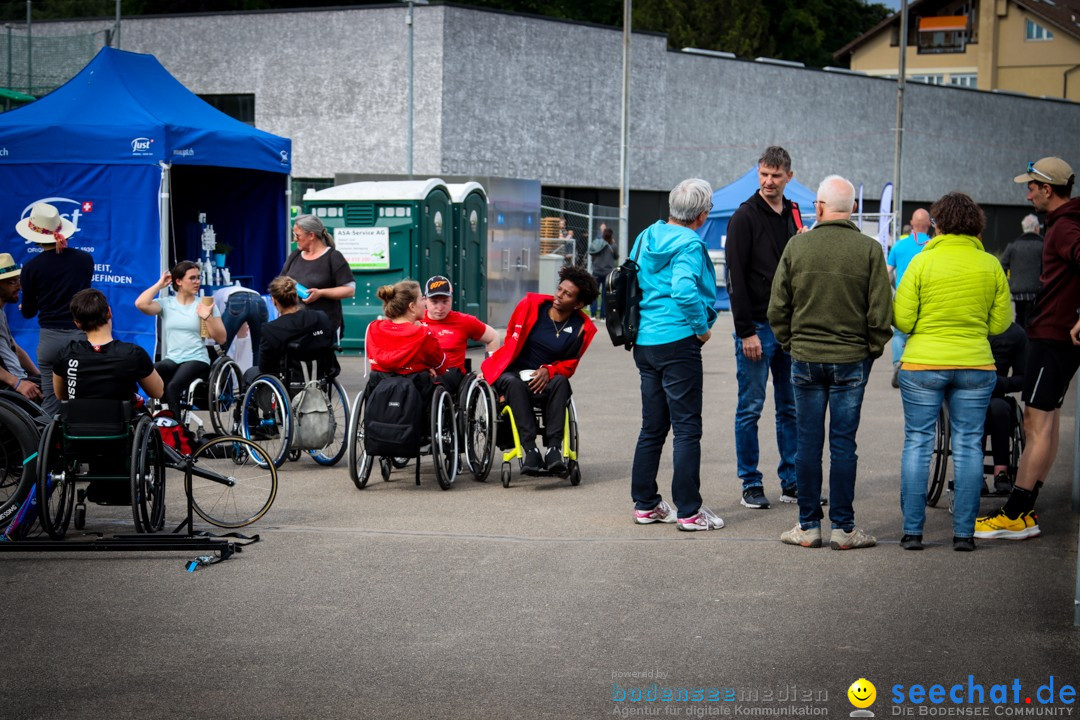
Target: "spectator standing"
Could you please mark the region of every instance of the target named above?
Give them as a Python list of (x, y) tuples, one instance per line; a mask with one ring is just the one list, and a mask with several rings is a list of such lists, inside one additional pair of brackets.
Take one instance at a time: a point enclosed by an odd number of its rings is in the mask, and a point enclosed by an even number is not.
[(798, 421), (797, 477), (800, 522), (780, 536), (783, 543), (812, 547), (822, 546), (821, 518), (822, 455), (826, 409), (829, 414), (831, 548), (838, 550), (872, 547), (877, 540), (855, 525), (853, 502), (857, 469), (856, 439), (865, 387), (874, 359), (881, 355), (891, 335), (891, 291), (884, 257), (877, 241), (863, 234), (849, 218), (856, 206), (854, 188), (848, 180), (833, 174), (819, 185), (815, 207), (817, 222), (811, 230), (788, 241), (773, 281), (768, 318), (778, 342), (792, 357), (791, 377)]
[[(894, 289), (898, 287), (905, 271), (912, 258), (922, 250), (930, 240), (929, 234), (931, 226), (929, 213), (922, 207), (913, 212), (908, 234), (901, 237), (888, 254), (887, 263), (890, 278)], [(898, 388), (898, 377), (900, 362), (908, 336), (894, 327), (892, 342), (892, 361), (893, 365), (892, 386)]]
[(1001, 258), (1001, 263), (1008, 276), (1010, 288), (1015, 308), (1015, 319), (1022, 327), (1026, 325), (1028, 313), (1039, 290), (1042, 267), (1043, 239), (1040, 233), (1040, 224), (1036, 215), (1030, 213), (1021, 220), (1023, 234), (1008, 244)]
[(26, 352), (13, 340), (4, 310), (5, 305), (18, 302), (21, 287), (20, 280), (21, 269), (10, 254), (4, 252), (0, 257), (0, 383), (30, 400), (37, 402), (41, 400), (42, 394), (38, 384), (40, 380), (40, 371)]
[[(638, 281), (642, 291), (640, 327), (633, 353), (641, 378), (642, 425), (634, 455), (631, 492), (635, 504), (634, 519), (640, 524), (677, 522), (679, 530), (697, 531), (722, 528), (725, 522), (703, 504), (700, 494), (700, 443), (702, 432), (703, 369), (700, 350), (711, 337), (711, 327), (717, 316), (715, 309), (715, 273), (703, 240), (696, 232), (705, 222), (712, 205), (712, 187), (702, 179), (687, 179), (669, 193), (669, 222), (657, 221), (635, 240), (640, 266)], [(673, 432), (672, 508), (659, 494), (656, 479), (663, 447), (669, 430)]]
[(777, 442), (780, 458), (778, 470), (783, 502), (798, 502), (795, 472), (796, 438), (795, 406), (790, 381), (790, 356), (779, 346), (766, 318), (773, 277), (781, 255), (789, 239), (803, 228), (797, 204), (784, 197), (784, 189), (793, 176), (790, 155), (782, 147), (770, 146), (758, 160), (759, 189), (735, 211), (729, 222), (726, 249), (728, 287), (734, 324), (734, 336), (738, 392), (734, 429), (738, 473), (742, 483), (742, 506), (762, 510), (771, 506), (763, 491), (763, 476), (758, 468), (759, 454), (758, 424), (764, 405), (768, 378), (771, 372), (774, 391)]
[(332, 237), (318, 218), (307, 213), (296, 217), (293, 228), (293, 237), (297, 247), (286, 259), (280, 274), (294, 279), (299, 286), (299, 297), (306, 307), (324, 312), (330, 319), (339, 339), (344, 334), (344, 322), (341, 301), (355, 296), (355, 279), (345, 257), (334, 246)]
[(997, 380), (988, 336), (1004, 332), (1012, 321), (1007, 280), (998, 260), (984, 251), (980, 238), (986, 223), (982, 210), (968, 195), (954, 192), (941, 197), (931, 208), (938, 234), (911, 262), (895, 295), (894, 325), (910, 336), (902, 358), (899, 381), (904, 410), (905, 436), (901, 472), (901, 507), (904, 519), (902, 548), (921, 551), (930, 458), (939, 411), (944, 403), (949, 410), (954, 476), (953, 548), (962, 552), (976, 549), (973, 536), (983, 481), (982, 440), (987, 407)]
[(59, 411), (59, 401), (55, 396), (51, 380), (53, 363), (58, 352), (73, 340), (85, 338), (85, 334), (74, 324), (69, 306), (71, 300), (78, 291), (90, 288), (94, 269), (93, 258), (89, 253), (67, 245), (75, 229), (74, 224), (62, 217), (54, 206), (47, 203), (38, 203), (33, 206), (29, 216), (16, 224), (16, 231), (24, 238), (39, 245), (41, 252), (26, 263), (21, 276), (22, 292), (21, 312), (24, 318), (38, 317), (40, 330), (37, 351), (37, 361), (42, 373), (42, 408), (50, 416)]
[(594, 319), (598, 317), (602, 319), (606, 319), (606, 298), (603, 290), (607, 275), (615, 268), (618, 260), (618, 251), (611, 229), (602, 224), (601, 236), (590, 240), (588, 249), (592, 262), (592, 274), (600, 291), (599, 297), (600, 309), (599, 315), (597, 315), (597, 301), (593, 302), (590, 311)]
[(1047, 157), (1028, 164), (1027, 171), (1014, 179), (1018, 183), (1026, 183), (1028, 200), (1038, 213), (1046, 213), (1046, 232), (1043, 245), (1041, 288), (1026, 327), (1029, 341), (1022, 399), (1025, 404), (1024, 416), (1026, 441), (1013, 490), (1002, 508), (978, 520), (975, 531), (976, 537), (987, 538), (1024, 539), (1039, 534), (1037, 519), (1033, 511), (1040, 488), (1052, 467), (1058, 449), (1060, 412), (1068, 386), (1080, 363), (1080, 324), (1077, 320), (1077, 310), (1080, 306), (1080, 198), (1071, 198), (1075, 177), (1072, 168), (1060, 158)]

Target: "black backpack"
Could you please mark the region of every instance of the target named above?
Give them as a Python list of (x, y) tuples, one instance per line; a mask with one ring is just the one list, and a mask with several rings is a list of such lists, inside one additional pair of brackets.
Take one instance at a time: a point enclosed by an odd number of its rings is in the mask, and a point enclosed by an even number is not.
[(624, 346), (627, 351), (632, 350), (636, 341), (640, 320), (640, 303), (642, 294), (638, 281), (639, 265), (635, 262), (641, 250), (639, 242), (632, 257), (610, 272), (604, 281), (604, 291), (607, 308), (606, 328), (614, 346)]
[(382, 379), (370, 393), (366, 402), (364, 426), (365, 431), (364, 444), (368, 455), (386, 457), (418, 457), (421, 444), (422, 427), (424, 417), (421, 393), (410, 376), (391, 375)]

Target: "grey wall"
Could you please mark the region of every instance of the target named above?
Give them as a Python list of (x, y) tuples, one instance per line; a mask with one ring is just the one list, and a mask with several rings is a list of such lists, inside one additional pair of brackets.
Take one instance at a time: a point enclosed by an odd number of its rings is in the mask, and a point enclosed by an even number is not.
[[(415, 8), (415, 173), (419, 176), (462, 175), (534, 178), (549, 186), (610, 188), (618, 186), (621, 38), (619, 30), (437, 4)], [(406, 164), (406, 27), (404, 7), (135, 18), (123, 21), (123, 49), (151, 53), (196, 93), (255, 93), (257, 126), (294, 139), (294, 176), (331, 177), (338, 172), (403, 174)], [(811, 187), (834, 171), (866, 187), (866, 198), (875, 200), (883, 184), (892, 180), (896, 88), (890, 81), (669, 52), (663, 36), (634, 34), (632, 61), (631, 179), (636, 190), (666, 191), (685, 176), (700, 176), (722, 186), (750, 168), (766, 144), (781, 144), (792, 153), (797, 178)], [(904, 197), (925, 200), (959, 188), (985, 204), (1023, 205), (1023, 191), (1010, 180), (1030, 160), (1056, 153), (1080, 168), (1080, 104), (909, 84), (906, 99)], [(34, 24), (43, 33), (87, 32), (106, 21)]]

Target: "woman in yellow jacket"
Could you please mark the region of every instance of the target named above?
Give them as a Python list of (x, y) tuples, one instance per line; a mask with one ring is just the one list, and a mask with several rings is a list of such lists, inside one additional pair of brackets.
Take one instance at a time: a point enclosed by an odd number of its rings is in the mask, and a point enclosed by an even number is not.
[(975, 550), (973, 535), (983, 481), (982, 437), (986, 410), (997, 378), (988, 336), (1004, 332), (1012, 320), (1009, 286), (999, 261), (985, 251), (979, 238), (985, 226), (985, 214), (969, 196), (956, 192), (945, 195), (931, 207), (932, 224), (938, 233), (911, 262), (897, 291), (894, 303), (894, 326), (910, 336), (902, 357), (899, 381), (904, 408), (905, 436), (901, 472), (901, 507), (905, 521), (901, 546), (909, 550), (921, 550), (929, 467), (937, 417), (943, 402), (949, 407), (954, 477), (953, 550)]

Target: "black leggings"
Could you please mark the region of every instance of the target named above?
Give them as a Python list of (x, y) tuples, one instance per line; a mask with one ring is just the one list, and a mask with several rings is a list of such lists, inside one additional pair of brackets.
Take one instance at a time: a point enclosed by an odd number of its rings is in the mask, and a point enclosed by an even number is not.
[(179, 364), (170, 360), (162, 360), (154, 365), (165, 385), (164, 400), (175, 415), (179, 415), (181, 397), (191, 383), (197, 378), (208, 379), (210, 368), (209, 363), (198, 361), (189, 361)]

